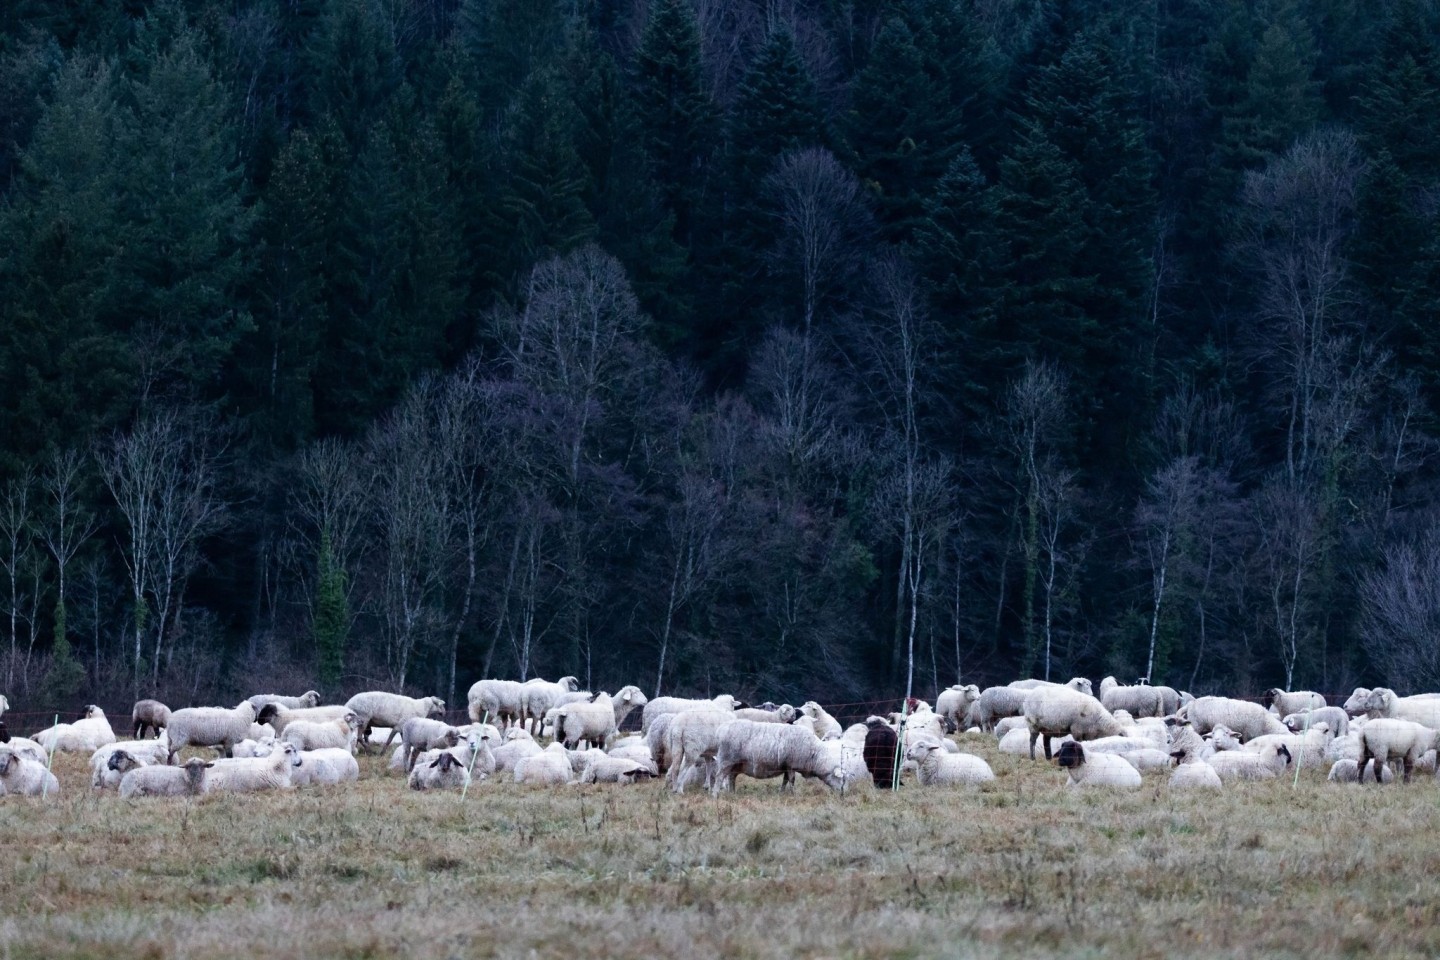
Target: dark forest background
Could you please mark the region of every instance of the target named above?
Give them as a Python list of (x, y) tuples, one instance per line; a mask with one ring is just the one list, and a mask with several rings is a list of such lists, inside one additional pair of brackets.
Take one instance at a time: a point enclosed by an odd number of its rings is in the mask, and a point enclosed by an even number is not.
[(1440, 687), (1440, 229), (1440, 4), (1418, 0), (8, 0), (0, 6), (0, 681), (16, 705), (156, 693), (176, 706), (264, 690), (402, 688), (458, 699), (479, 676), (578, 675), (585, 686), (853, 701), (967, 681), (1110, 674), (1243, 695), (1273, 685), (1342, 692), (1358, 682)]

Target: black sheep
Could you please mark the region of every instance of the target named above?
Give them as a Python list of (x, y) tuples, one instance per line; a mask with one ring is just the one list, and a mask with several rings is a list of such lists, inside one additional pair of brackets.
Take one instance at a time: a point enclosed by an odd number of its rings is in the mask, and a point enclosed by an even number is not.
[(898, 740), (897, 733), (881, 720), (873, 719), (868, 722), (863, 751), (863, 758), (876, 787), (882, 789), (894, 789)]

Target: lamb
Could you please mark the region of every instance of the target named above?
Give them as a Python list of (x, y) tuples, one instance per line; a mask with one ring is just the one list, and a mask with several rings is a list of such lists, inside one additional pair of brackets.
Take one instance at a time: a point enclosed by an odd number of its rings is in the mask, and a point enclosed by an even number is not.
[(157, 765), (144, 766), (126, 772), (119, 784), (119, 796), (127, 799), (144, 796), (197, 796), (209, 791), (208, 772), (214, 768), (218, 761), (207, 761), (200, 758), (192, 758), (180, 767)]
[(1177, 712), (1177, 716), (1190, 720), (1197, 732), (1203, 734), (1209, 732), (1217, 725), (1223, 725), (1233, 731), (1244, 741), (1267, 734), (1285, 734), (1289, 732), (1283, 723), (1259, 704), (1217, 696), (1205, 696), (1197, 699), (1183, 707)]
[(520, 703), (520, 719), (522, 723), (534, 722), (536, 730), (541, 719), (563, 694), (578, 691), (580, 686), (578, 679), (572, 676), (568, 676), (552, 683), (539, 678), (533, 678), (522, 684)]
[(495, 772), (499, 773), (514, 769), (521, 759), (538, 754), (543, 751), (527, 731), (517, 725), (512, 727), (505, 733), (505, 742), (499, 747), (493, 750), (496, 765)]
[[(1358, 766), (1358, 782), (1363, 783), (1367, 766), (1373, 758), (1376, 766), (1376, 782), (1380, 782), (1380, 768), (1395, 758), (1402, 761), (1404, 783), (1409, 783), (1416, 763), (1427, 751), (1436, 748), (1440, 735), (1435, 728), (1405, 719), (1382, 718), (1370, 720), (1360, 732), (1362, 751)], [(1374, 703), (1378, 693), (1394, 693), (1383, 688), (1372, 691), (1370, 703)]]
[(1325, 723), (1335, 736), (1345, 736), (1349, 734), (1350, 716), (1342, 707), (1325, 707), (1309, 711), (1296, 712), (1283, 716), (1282, 723), (1291, 731), (1295, 733), (1303, 732), (1318, 723)]
[(710, 700), (702, 700), (672, 697), (657, 697), (648, 701), (642, 709), (642, 734), (648, 734), (655, 720), (663, 715), (679, 713), (686, 710), (708, 706), (731, 711), (741, 708), (747, 705), (728, 694), (722, 694)]
[[(1171, 789), (1223, 789), (1223, 783), (1215, 769), (1199, 755), (1199, 751), (1189, 746), (1183, 746), (1171, 754), (1177, 765), (1170, 778), (1169, 783)], [(1192, 735), (1199, 741), (1198, 735)]]
[(815, 722), (816, 735), (822, 740), (837, 739), (843, 734), (843, 728), (835, 718), (828, 713), (816, 701), (807, 701), (800, 709), (802, 715), (812, 718)]
[(844, 767), (831, 763), (830, 752), (813, 735), (792, 725), (755, 723), (751, 721), (735, 721), (721, 728), (719, 746), (716, 753), (716, 774), (711, 788), (712, 796), (734, 788), (736, 776), (741, 773), (759, 779), (782, 776), (787, 784), (792, 782), (795, 773), (819, 779), (833, 790), (841, 789), (847, 782)]
[(1028, 695), (1024, 704), (1024, 712), (1030, 732), (1030, 755), (1033, 760), (1036, 740), (1044, 736), (1045, 755), (1047, 760), (1051, 758), (1051, 738), (1066, 735), (1077, 741), (1091, 740), (1121, 734), (1121, 728), (1095, 697), (1080, 692), (1058, 688), (1037, 688)]
[(1425, 695), (1405, 697), (1398, 697), (1393, 690), (1386, 688), (1373, 688), (1365, 702), (1366, 713), (1372, 720), (1377, 718), (1406, 720), (1436, 730), (1440, 730), (1440, 697)]
[(401, 727), (401, 749), (404, 754), (404, 769), (407, 773), (413, 769), (416, 759), (420, 753), (433, 749), (445, 749), (459, 745), (461, 737), (460, 732), (454, 727), (441, 721), (425, 718), (413, 717), (406, 720)]
[(1114, 711), (1123, 709), (1133, 717), (1163, 717), (1167, 714), (1165, 697), (1160, 688), (1142, 684), (1133, 686), (1119, 685), (1112, 676), (1101, 681), (1100, 701), (1107, 710)]
[(133, 739), (144, 739), (147, 729), (153, 732), (157, 737), (169, 722), (171, 710), (161, 702), (151, 699), (142, 699), (135, 703), (132, 709)]
[(291, 781), (293, 786), (328, 785), (357, 781), (359, 777), (359, 767), (356, 759), (348, 748), (320, 748), (322, 749), (300, 751), (300, 763), (291, 769)]
[(284, 742), (293, 743), (299, 751), (312, 751), (326, 749), (336, 749), (353, 750), (356, 743), (359, 719), (352, 713), (348, 713), (345, 717), (326, 721), (296, 721), (288, 724), (281, 738)]
[(440, 698), (434, 696), (418, 699), (382, 691), (366, 691), (351, 697), (345, 706), (357, 715), (357, 730), (363, 735), (372, 724), (391, 727), (391, 733), (383, 748), (388, 749), (404, 721), (412, 717), (422, 718), (444, 713), (446, 703)]
[(25, 756), (9, 745), (0, 746), (0, 795), (43, 796), (58, 793), (59, 787), (58, 781), (45, 765)]
[(1208, 761), (1222, 781), (1274, 779), (1284, 772), (1293, 758), (1289, 750), (1284, 744), (1271, 743), (1258, 752), (1247, 750), (1230, 750), (1218, 752)]
[(995, 775), (989, 765), (981, 758), (966, 753), (949, 754), (944, 751), (939, 740), (926, 737), (918, 740), (906, 751), (906, 759), (916, 762), (919, 783), (924, 786), (976, 785), (995, 780)]
[(36, 734), (34, 740), (42, 745), (49, 752), (76, 752), (91, 753), (103, 746), (116, 742), (116, 737), (102, 709), (94, 704), (88, 706), (81, 719), (69, 724), (58, 724)]
[(1102, 787), (1128, 789), (1139, 788), (1142, 784), (1141, 774), (1123, 758), (1117, 755), (1086, 751), (1080, 743), (1071, 741), (1062, 745), (1057, 755), (1058, 764), (1067, 770), (1069, 787)]
[(520, 719), (523, 708), (523, 684), (517, 681), (488, 679), (478, 681), (469, 688), (467, 697), (468, 713), (472, 722), (481, 722), (487, 719), (495, 721), (503, 730)]
[(862, 755), (875, 787), (883, 789), (894, 789), (896, 785), (898, 738), (897, 732), (879, 718), (872, 718), (866, 724), (867, 730), (864, 742)]
[(244, 793), (275, 789), (290, 789), (293, 785), (291, 777), (293, 768), (301, 764), (300, 751), (292, 743), (277, 743), (276, 748), (269, 757), (252, 759), (234, 759), (213, 761), (214, 765), (206, 779), (205, 793), (227, 792), (232, 793)]
[(621, 725), (635, 707), (646, 707), (647, 701), (643, 693), (635, 686), (626, 686), (613, 695), (601, 692), (590, 703), (572, 703), (560, 708), (556, 716), (556, 737), (572, 747), (584, 740), (592, 744), (609, 746), (617, 735)]
[(436, 758), (426, 763), (419, 764), (409, 773), (408, 786), (415, 790), (423, 790), (452, 788), (463, 789), (470, 784), (471, 778), (466, 766), (451, 753), (442, 751)]
[(979, 698), (981, 689), (975, 684), (961, 685), (957, 684), (950, 687), (940, 693), (936, 700), (934, 711), (958, 727), (961, 727), (965, 718)]
[(272, 694), (262, 694), (250, 696), (248, 700), (258, 713), (268, 704), (274, 704), (293, 710), (314, 708), (320, 706), (321, 696), (317, 691), (311, 690), (298, 697)]
[(670, 759), (666, 775), (666, 782), (675, 793), (683, 793), (684, 787), (694, 774), (703, 774), (703, 782), (707, 788), (713, 781), (713, 761), (719, 746), (719, 731), (726, 725), (735, 721), (732, 711), (709, 708), (697, 708), (674, 715), (667, 726), (665, 754)]
[(570, 759), (563, 745), (557, 742), (550, 745), (541, 752), (521, 759), (514, 767), (514, 779), (516, 783), (552, 786), (570, 784), (575, 778)]
[[(1327, 781), (1339, 783), (1360, 783), (1358, 760), (1346, 758), (1336, 761), (1332, 766), (1327, 777)], [(1392, 783), (1394, 779), (1393, 771), (1388, 764), (1377, 767), (1381, 777), (1380, 783)]]
[[(183, 708), (172, 713), (167, 729), (169, 752), (166, 763), (173, 763), (176, 753), (187, 746), (223, 746), (225, 755), (231, 756), (234, 745), (249, 737), (252, 723), (256, 720), (255, 708), (247, 701), (243, 701), (233, 709), (215, 707)], [(278, 709), (273, 705), (268, 705), (265, 710)]]

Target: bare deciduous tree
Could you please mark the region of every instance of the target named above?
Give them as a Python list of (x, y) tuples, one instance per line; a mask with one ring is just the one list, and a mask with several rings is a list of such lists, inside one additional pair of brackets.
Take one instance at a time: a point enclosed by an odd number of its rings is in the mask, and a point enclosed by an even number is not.
[(1392, 687), (1403, 690), (1428, 690), (1440, 685), (1440, 579), (1440, 525), (1431, 520), (1414, 539), (1395, 542), (1385, 548), (1380, 565), (1362, 578), (1360, 594), (1362, 603), (1361, 628), (1366, 649)]
[(74, 449), (53, 452), (41, 482), (50, 502), (50, 513), (41, 530), (41, 536), (55, 563), (57, 582), (55, 625), (57, 640), (66, 629), (66, 571), (77, 551), (96, 531), (96, 520), (86, 507), (82, 493), (82, 473), (84, 458)]
[(0, 565), (7, 579), (7, 611), (9, 642), (9, 653), (6, 666), (6, 688), (14, 690), (16, 682), (15, 668), (21, 661), (19, 644), (21, 624), (27, 625), (29, 633), (29, 647), (33, 647), (36, 626), (32, 611), (38, 604), (38, 599), (27, 594), (22, 586), (28, 576), (38, 589), (40, 580), (36, 569), (39, 559), (36, 547), (36, 514), (32, 500), (35, 484), (34, 474), (27, 471), (7, 482), (0, 504), (0, 553)]

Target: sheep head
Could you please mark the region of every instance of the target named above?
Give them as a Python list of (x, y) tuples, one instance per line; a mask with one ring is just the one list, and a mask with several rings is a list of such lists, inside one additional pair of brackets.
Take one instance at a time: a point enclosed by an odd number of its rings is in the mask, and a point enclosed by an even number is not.
[(445, 701), (441, 698), (432, 696), (427, 698), (424, 702), (427, 716), (431, 716), (443, 714), (445, 710)]
[(136, 759), (125, 750), (116, 750), (111, 753), (107, 763), (107, 769), (123, 773), (140, 765)]
[(1071, 741), (1062, 745), (1057, 755), (1057, 761), (1060, 766), (1066, 768), (1075, 768), (1083, 765), (1086, 761), (1084, 750), (1079, 743)]
[(313, 708), (319, 706), (321, 699), (320, 695), (317, 691), (311, 690), (304, 693), (300, 699), (306, 706)]
[(577, 677), (571, 676), (566, 676), (556, 681), (556, 685), (567, 692), (576, 692), (581, 688)]
[(906, 759), (914, 761), (918, 763), (922, 762), (934, 752), (941, 749), (941, 744), (931, 739), (927, 738), (916, 741), (906, 752)]
[(460, 766), (460, 761), (454, 755), (447, 752), (442, 752), (430, 765), (431, 768), (437, 768), (443, 773)]
[(0, 747), (0, 777), (6, 777), (10, 772), (11, 766), (17, 763), (17, 756), (12, 748), (6, 747)]

